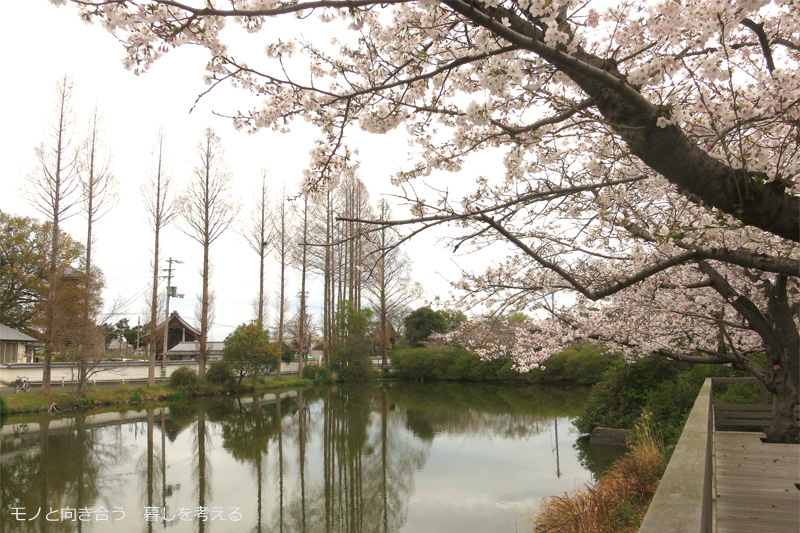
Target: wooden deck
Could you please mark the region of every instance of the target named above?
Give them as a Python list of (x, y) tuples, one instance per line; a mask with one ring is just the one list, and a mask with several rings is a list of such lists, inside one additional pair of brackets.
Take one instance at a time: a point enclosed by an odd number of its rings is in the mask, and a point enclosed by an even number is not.
[(714, 435), (715, 473), (715, 491), (714, 508), (716, 531), (720, 533), (731, 532), (761, 533), (800, 532), (800, 490), (796, 485), (800, 480), (800, 446), (787, 444), (763, 444), (760, 439), (763, 435), (758, 433), (715, 431)]

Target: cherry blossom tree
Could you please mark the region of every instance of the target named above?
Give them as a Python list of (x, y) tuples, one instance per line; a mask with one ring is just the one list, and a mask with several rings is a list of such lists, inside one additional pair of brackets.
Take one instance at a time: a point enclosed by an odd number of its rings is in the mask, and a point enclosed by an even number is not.
[[(575, 193), (562, 190), (518, 202), (516, 193), (506, 194), (505, 186), (483, 189), (480, 198), (460, 210), (443, 202), (438, 212), (425, 216), (426, 222), (457, 219), (466, 229), (455, 245), (502, 248), (506, 258), (483, 272), (466, 275), (457, 285), (466, 294), (460, 305), (473, 309), (534, 311), (541, 320), (532, 325), (472, 323), (448, 335), (475, 349), (482, 357), (511, 357), (523, 371), (538, 366), (566, 345), (582, 338), (617, 347), (631, 357), (655, 353), (680, 361), (727, 364), (751, 373), (773, 394), (773, 422), (766, 435), (773, 441), (797, 441), (796, 415), (800, 345), (797, 320), (800, 301), (798, 245), (739, 223), (730, 217), (705, 208), (674, 192), (657, 192), (659, 178), (650, 178), (646, 189), (638, 182)], [(762, 369), (752, 357), (766, 352), (768, 367)]]
[[(791, 414), (798, 395), (798, 243), (800, 239), (800, 76), (798, 72), (800, 9), (790, 0), (670, 0), (608, 4), (562, 0), (326, 0), (312, 1), (240, 0), (228, 2), (74, 0), (83, 18), (100, 22), (126, 44), (128, 67), (143, 73), (162, 55), (184, 44), (199, 44), (210, 51), (206, 80), (211, 87), (228, 81), (263, 98), (261, 105), (232, 117), (245, 130), (269, 128), (285, 132), (299, 116), (319, 127), (321, 136), (311, 156), (310, 190), (352, 165), (354, 154), (345, 143), (345, 131), (354, 126), (378, 135), (404, 125), (413, 143), (410, 162), (394, 176), (399, 184), (437, 172), (470, 173), (469, 156), (479, 151), (503, 153), (503, 175), (478, 176), (474, 193), (460, 201), (443, 194), (431, 202), (409, 195), (420, 229), (449, 222), (465, 230), (455, 245), (500, 246), (510, 258), (483, 273), (465, 277), (461, 287), (485, 303), (551, 312), (537, 330), (524, 330), (513, 348), (521, 367), (539, 362), (554, 344), (584, 335), (630, 347), (630, 353), (657, 352), (679, 359), (727, 363), (745, 368), (762, 381), (775, 397), (771, 440), (799, 440)], [(281, 16), (299, 16), (306, 25), (315, 13), (340, 35), (335, 46), (307, 40), (269, 42), (266, 54), (234, 58), (224, 43), (227, 22), (268, 35)], [(573, 295), (569, 308), (544, 304), (555, 291)], [(749, 357), (756, 351), (766, 351), (770, 367), (761, 370)]]
[[(188, 44), (202, 45), (210, 51), (206, 80), (212, 86), (228, 80), (263, 97), (263, 105), (235, 117), (239, 127), (286, 129), (286, 122), (301, 116), (319, 126), (324, 134), (313, 154), (313, 164), (319, 178), (331, 177), (352, 155), (344, 144), (343, 130), (353, 124), (380, 134), (405, 123), (420, 147), (418, 163), (398, 174), (398, 179), (406, 179), (438, 169), (457, 170), (471, 151), (492, 146), (508, 147), (507, 168), (510, 177), (524, 172), (544, 156), (590, 149), (602, 157), (610, 150), (624, 150), (651, 173), (659, 173), (686, 194), (750, 224), (793, 241), (800, 241), (800, 203), (797, 178), (798, 104), (800, 81), (796, 68), (800, 45), (796, 40), (800, 17), (794, 3), (788, 0), (623, 2), (610, 8), (588, 2), (529, 0), (388, 0), (323, 0), (282, 2), (278, 0), (196, 1), (73, 0), (84, 19), (98, 21), (125, 42), (128, 67), (138, 74), (170, 50)], [(338, 41), (338, 49), (320, 48), (310, 41), (272, 41), (266, 51), (245, 59), (233, 58), (223, 40), (228, 21), (253, 32), (268, 31), (280, 16), (308, 17), (313, 14), (350, 34)], [(310, 67), (297, 78), (289, 77), (285, 64), (301, 55)]]

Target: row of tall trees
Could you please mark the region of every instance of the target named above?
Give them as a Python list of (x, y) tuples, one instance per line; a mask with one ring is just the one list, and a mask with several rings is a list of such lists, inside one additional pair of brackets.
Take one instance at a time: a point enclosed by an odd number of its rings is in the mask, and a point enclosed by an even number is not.
[[(369, 201), (369, 194), (362, 180), (349, 176), (317, 193), (292, 191), (283, 185), (276, 194), (270, 190), (267, 171), (263, 171), (248, 217), (236, 220), (237, 206), (230, 192), (231, 177), (224, 165), (224, 151), (219, 137), (208, 128), (197, 147), (197, 163), (183, 195), (175, 196), (170, 190), (170, 182), (164, 167), (164, 134), (159, 135), (154, 155), (155, 163), (150, 182), (144, 189), (145, 203), (154, 237), (153, 278), (149, 326), (153, 343), (163, 334), (158, 327), (159, 305), (158, 278), (160, 232), (178, 214), (182, 220), (181, 230), (203, 247), (201, 272), (202, 285), (198, 315), (201, 333), (198, 358), (200, 376), (205, 373), (208, 333), (213, 320), (213, 291), (211, 281), (210, 246), (232, 225), (238, 226), (247, 245), (258, 258), (258, 294), (255, 300), (253, 321), (265, 329), (272, 329), (276, 340), (294, 345), (303, 355), (307, 354), (317, 333), (322, 333), (324, 358), (328, 360), (332, 350), (346, 334), (344, 322), (336, 319), (346, 302), (358, 313), (367, 304), (376, 318), (376, 336), (379, 353), (385, 360), (391, 334), (399, 330), (403, 316), (409, 305), (422, 295), (422, 287), (411, 280), (411, 261), (398, 247), (400, 236), (394, 229), (387, 227), (378, 232), (366, 233), (357, 218), (376, 216), (389, 221), (392, 212), (387, 201), (380, 200), (376, 212)], [(274, 324), (268, 324), (267, 286), (266, 277), (270, 257), (277, 268), (277, 315)], [(308, 306), (311, 279), (323, 281), (322, 316), (315, 319)], [(293, 281), (300, 283), (297, 295), (288, 292)]]
[[(2, 223), (14, 237), (4, 240), (3, 258), (3, 322), (39, 334), (44, 345), (43, 391), (50, 389), (50, 370), (53, 354), (69, 347), (79, 363), (79, 384), (86, 381), (90, 361), (97, 360), (104, 344), (104, 336), (98, 331), (98, 320), (102, 305), (100, 294), (104, 286), (102, 275), (93, 263), (96, 224), (116, 203), (116, 181), (110, 169), (110, 152), (104, 141), (101, 115), (96, 106), (91, 115), (85, 136), (75, 133), (74, 83), (65, 75), (57, 84), (55, 103), (47, 139), (35, 148), (36, 166), (27, 174), (29, 201), (46, 221), (43, 225), (34, 220), (4, 216)], [(210, 129), (205, 131), (198, 148), (198, 162), (183, 196), (176, 198), (166, 166), (165, 135), (160, 131), (157, 136), (149, 182), (142, 189), (145, 211), (153, 232), (153, 272), (148, 335), (151, 358), (149, 382), (154, 383), (154, 362), (159, 310), (160, 258), (162, 231), (180, 214), (184, 222), (182, 229), (203, 247), (201, 302), (199, 312), (201, 336), (201, 374), (205, 369), (205, 345), (211, 321), (213, 295), (210, 286), (209, 248), (232, 223), (234, 209), (229, 197), (229, 176), (225, 169), (220, 138)], [(65, 220), (79, 214), (87, 220), (85, 245), (73, 241), (62, 229)], [(27, 244), (26, 251), (21, 251), (20, 244)]]
[[(394, 229), (387, 227), (375, 232), (367, 232), (355, 219), (377, 216), (385, 220), (391, 219), (391, 208), (386, 200), (379, 200), (377, 210), (370, 204), (368, 191), (363, 182), (354, 176), (349, 175), (317, 192), (303, 192), (292, 200), (284, 187), (268, 208), (263, 184), (255, 208), (256, 215), (247, 237), (251, 247), (258, 255), (261, 266), (268, 252), (272, 253), (279, 268), (276, 337), (283, 341), (293, 342), (304, 355), (311, 344), (313, 330), (318, 327), (322, 338), (323, 356), (327, 362), (335, 348), (347, 336), (347, 310), (358, 313), (367, 307), (375, 318), (375, 337), (379, 354), (385, 359), (392, 333), (399, 331), (402, 319), (410, 304), (422, 296), (422, 287), (411, 280), (411, 260), (399, 247), (401, 237)], [(314, 324), (308, 305), (310, 280), (312, 276), (322, 283), (322, 321)], [(287, 283), (291, 269), (297, 273), (300, 287), (297, 311), (292, 317), (286, 317), (292, 295), (287, 294)], [(262, 287), (256, 309), (264, 309), (264, 292)], [(259, 286), (263, 287), (263, 267)], [(263, 320), (263, 310), (256, 320)]]
[[(50, 368), (53, 354), (66, 347), (64, 331), (73, 337), (73, 348), (80, 365), (80, 384), (86, 380), (89, 360), (102, 338), (95, 335), (98, 315), (102, 305), (99, 295), (104, 283), (100, 272), (92, 263), (95, 224), (114, 206), (116, 183), (110, 168), (110, 153), (104, 142), (101, 116), (96, 106), (91, 114), (85, 134), (76, 133), (73, 100), (74, 87), (70, 79), (65, 75), (57, 84), (55, 103), (46, 139), (35, 150), (36, 165), (27, 175), (29, 200), (36, 210), (43, 216), (50, 234), (43, 264), (47, 265), (44, 281), (47, 288), (41, 302), (44, 309), (41, 323), (36, 326), (44, 342), (44, 361), (42, 391), (50, 391)], [(64, 221), (80, 213), (86, 220), (86, 241), (84, 246), (79, 246), (61, 230)], [(70, 292), (74, 293), (70, 301), (75, 302), (78, 308), (70, 307), (64, 300), (64, 295)]]
[[(282, 190), (271, 198), (265, 170), (252, 207), (253, 216), (249, 222), (239, 221), (247, 244), (258, 256), (259, 289), (253, 321), (267, 329), (267, 291), (265, 276), (270, 255), (279, 268), (277, 318), (273, 328), (276, 339), (293, 343), (306, 355), (316, 333), (322, 333), (325, 360), (347, 333), (346, 320), (338, 320), (346, 301), (357, 314), (366, 304), (375, 316), (378, 352), (385, 359), (392, 331), (398, 331), (405, 308), (421, 295), (421, 287), (410, 280), (410, 260), (397, 246), (400, 236), (390, 227), (368, 234), (355, 219), (377, 216), (383, 221), (392, 218), (389, 203), (382, 199), (374, 210), (366, 186), (352, 174), (316, 193)], [(43, 387), (48, 388), (52, 354), (60, 349), (58, 329), (67, 315), (82, 321), (71, 326), (80, 338), (75, 347), (83, 379), (102, 337), (90, 338), (101, 306), (102, 280), (92, 262), (96, 223), (114, 205), (116, 185), (103, 139), (100, 113), (94, 109), (85, 142), (73, 142), (72, 82), (64, 76), (57, 87), (52, 139), (36, 149), (38, 168), (28, 176), (32, 186), (31, 202), (48, 221), (49, 238), (36, 241), (39, 259), (49, 267), (36, 277), (47, 294), (33, 299), (43, 305), (42, 319), (36, 323), (45, 344)], [(201, 376), (205, 373), (208, 335), (213, 319), (210, 247), (234, 222), (236, 205), (230, 193), (231, 176), (226, 169), (221, 139), (210, 129), (206, 129), (197, 147), (196, 163), (182, 195), (176, 195), (166, 162), (168, 152), (163, 131), (157, 133), (148, 183), (142, 186), (143, 207), (152, 232), (152, 288), (144, 336), (150, 347), (149, 382), (155, 383), (155, 356), (164, 333), (159, 327), (165, 292), (160, 292), (162, 236), (165, 228), (179, 218), (181, 230), (202, 246), (200, 305), (198, 311), (200, 335), (199, 360)], [(81, 297), (81, 309), (68, 311), (59, 298), (59, 288), (68, 269), (73, 282), (80, 277), (84, 293), (93, 297)], [(60, 228), (65, 220), (80, 212), (86, 219), (86, 245), (66, 244)], [(315, 319), (308, 306), (311, 277), (322, 279), (322, 316)], [(11, 325), (24, 325), (31, 312), (18, 309), (19, 319), (6, 320)], [(298, 277), (300, 288), (297, 298), (287, 293), (289, 282)], [(79, 272), (70, 263), (79, 250)]]

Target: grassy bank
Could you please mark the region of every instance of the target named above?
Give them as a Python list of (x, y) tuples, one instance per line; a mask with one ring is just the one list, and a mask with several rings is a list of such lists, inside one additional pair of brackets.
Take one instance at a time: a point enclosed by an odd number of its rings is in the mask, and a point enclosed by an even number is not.
[(597, 484), (562, 497), (552, 497), (545, 500), (538, 515), (534, 520), (533, 532), (590, 533), (632, 533), (638, 530), (664, 471), (665, 463), (662, 446), (648, 425), (637, 429), (636, 440), (627, 454), (616, 462)]
[(308, 387), (313, 384), (310, 380), (292, 377), (282, 377), (265, 380), (244, 380), (240, 386), (234, 387), (202, 383), (192, 388), (176, 388), (168, 386), (134, 387), (123, 384), (116, 388), (100, 389), (85, 389), (81, 398), (77, 398), (75, 391), (36, 392), (3, 395), (3, 401), (8, 415), (23, 413), (46, 412), (54, 402), (60, 410), (97, 407), (108, 405), (136, 405), (144, 403), (178, 400), (196, 396), (209, 396), (264, 391), (264, 392)]
[[(573, 423), (581, 433), (588, 434), (596, 427), (633, 429), (634, 444), (626, 455), (616, 463), (597, 484), (563, 497), (552, 497), (545, 501), (539, 515), (534, 520), (534, 531), (621, 533), (637, 531), (683, 428), (687, 417), (705, 379), (709, 377), (737, 377), (745, 374), (720, 365), (693, 365), (671, 362), (659, 356), (650, 356), (608, 371), (601, 382), (594, 387), (580, 415)], [(723, 403), (757, 403), (759, 399), (759, 386), (731, 384), (715, 389), (715, 401)]]

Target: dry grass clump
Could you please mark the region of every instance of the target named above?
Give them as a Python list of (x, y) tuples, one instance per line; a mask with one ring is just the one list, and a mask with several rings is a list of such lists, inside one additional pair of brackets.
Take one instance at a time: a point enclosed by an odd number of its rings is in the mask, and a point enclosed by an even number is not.
[(620, 533), (637, 531), (663, 473), (663, 458), (659, 442), (645, 415), (643, 424), (637, 425), (635, 441), (628, 453), (616, 462), (597, 484), (563, 497), (552, 497), (545, 500), (538, 515), (534, 520), (533, 532), (586, 533)]

